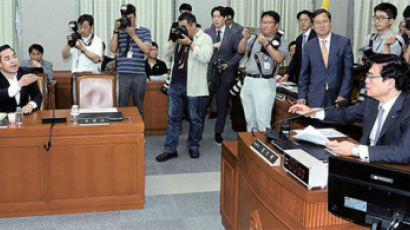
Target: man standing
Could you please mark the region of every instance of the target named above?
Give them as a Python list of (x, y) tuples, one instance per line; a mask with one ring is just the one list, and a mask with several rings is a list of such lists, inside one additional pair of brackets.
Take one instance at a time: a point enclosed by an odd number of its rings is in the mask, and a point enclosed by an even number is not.
[(18, 106), (22, 106), (22, 113), (30, 113), (41, 105), (42, 100), (42, 96), (36, 82), (38, 78), (35, 74), (24, 74), (22, 70), (19, 69), (19, 62), (14, 50), (8, 45), (4, 45), (0, 47), (0, 112), (14, 112)]
[(312, 13), (307, 10), (302, 10), (297, 15), (298, 25), (300, 29), (304, 32), (298, 36), (296, 40), (296, 48), (295, 53), (292, 59), (287, 68), (286, 73), (283, 78), (280, 79), (280, 82), (284, 81), (288, 81), (288, 80), (293, 82), (298, 83), (302, 59), (302, 51), (305, 44), (312, 39), (316, 37), (316, 32), (312, 28)]
[(145, 60), (145, 55), (150, 53), (151, 45), (151, 33), (149, 29), (136, 25), (136, 9), (132, 4), (128, 4), (125, 16), (131, 21), (131, 25), (120, 31), (120, 21), (116, 20), (115, 22), (113, 35), (110, 44), (111, 50), (114, 54), (119, 48), (117, 71), (119, 74), (119, 99), (120, 107), (127, 107), (129, 102), (130, 92), (132, 92), (133, 103), (138, 109), (143, 118), (143, 101), (145, 93), (146, 85)]
[(38, 44), (32, 44), (29, 48), (29, 53), (30, 59), (26, 59), (21, 61), (20, 66), (25, 67), (36, 67), (43, 68), (44, 73), (46, 73), (49, 81), (51, 81), (54, 79), (53, 76), (53, 64), (50, 62), (42, 58), (43, 56), (44, 50), (42, 46)]
[(374, 9), (374, 16), (373, 14), (374, 25), (377, 32), (369, 35), (365, 40), (363, 44), (364, 46), (368, 46), (376, 53), (390, 53), (395, 55), (400, 56), (402, 52), (402, 47), (404, 46), (404, 42), (401, 36), (395, 34), (391, 29), (391, 27), (394, 22), (397, 15), (397, 8), (393, 4), (384, 2), (377, 5)]
[(209, 35), (205, 34), (201, 29), (197, 28), (196, 20), (195, 16), (189, 13), (183, 13), (178, 17), (179, 26), (184, 26), (188, 34), (182, 34), (182, 38), (178, 39), (173, 52), (173, 61), (171, 71), (171, 84), (168, 93), (168, 110), (169, 118), (167, 128), (166, 143), (165, 141), (164, 152), (156, 157), (157, 162), (162, 162), (178, 156), (177, 149), (180, 129), (185, 107), (188, 106), (189, 130), (187, 145), (191, 159), (200, 157), (199, 148), (199, 143), (203, 128), (203, 115), (201, 110), (205, 97), (209, 96), (207, 81), (207, 66), (212, 56), (213, 48), (212, 40)]
[[(363, 133), (359, 145), (354, 144), (348, 141), (336, 142), (329, 142), (326, 147), (335, 153), (344, 156), (353, 156), (358, 157), (368, 162), (381, 162), (405, 164), (410, 164), (410, 71), (409, 67), (405, 62), (395, 55), (391, 54), (376, 54), (370, 59), (373, 63), (366, 77), (366, 82), (367, 96), (364, 102), (345, 108), (332, 109), (325, 111), (316, 112), (312, 117), (326, 121), (348, 124), (358, 122), (363, 124), (362, 129)], [(304, 105), (295, 105), (288, 110), (291, 112), (300, 114), (313, 113), (315, 110)]]
[[(216, 95), (217, 113), (217, 120), (215, 126), (215, 140), (217, 144), (221, 144), (223, 140), (222, 135), (224, 129), (226, 118), (226, 112), (230, 97), (229, 91), (234, 80), (235, 73), (237, 70), (239, 62), (243, 56), (236, 52), (241, 36), (239, 36), (237, 31), (226, 26), (225, 25), (225, 17), (226, 17), (223, 6), (213, 7), (211, 13), (213, 25), (204, 32), (211, 36), (214, 47), (214, 51), (208, 69), (208, 80), (210, 80), (210, 98)], [(207, 105), (204, 109), (204, 114), (206, 113)]]
[(239, 33), (241, 33), (243, 30), (243, 26), (242, 26), (234, 21), (235, 12), (234, 12), (233, 8), (229, 7), (225, 7), (225, 25), (230, 28), (235, 30)]
[[(278, 65), (285, 59), (288, 54), (288, 46), (287, 42), (278, 31), (280, 19), (279, 14), (273, 11), (267, 11), (262, 13), (261, 18), (261, 34), (253, 35), (251, 37), (247, 27), (242, 31), (243, 37), (240, 42), (238, 48), (238, 53), (244, 53), (250, 51), (249, 58), (245, 66), (246, 70), (246, 75), (240, 95), (242, 101), (247, 127), (247, 131), (251, 131), (254, 128), (258, 128), (261, 132), (270, 126), (272, 110), (274, 103), (276, 92), (276, 81), (274, 77), (279, 70)], [(258, 54), (262, 59), (255, 60)], [(270, 73), (266, 74), (267, 70)]]
[(68, 41), (72, 39), (71, 35), (67, 36), (67, 42), (62, 51), (62, 55), (64, 59), (69, 59), (67, 58), (72, 57), (72, 66), (71, 71), (72, 73), (81, 72), (99, 72), (99, 67), (102, 56), (102, 40), (93, 34), (93, 29), (94, 21), (92, 16), (88, 14), (83, 14), (77, 19), (78, 28), (81, 38), (77, 40), (74, 47), (69, 47)]
[(319, 9), (313, 13), (313, 28), (318, 36), (305, 44), (302, 54), (302, 62), (301, 71), (299, 79), (298, 96), (298, 104), (307, 104), (314, 107), (319, 107), (332, 105), (343, 100), (349, 100), (353, 81), (351, 68), (353, 64), (353, 56), (350, 41), (348, 38), (332, 33), (331, 32), (331, 15), (327, 10)]

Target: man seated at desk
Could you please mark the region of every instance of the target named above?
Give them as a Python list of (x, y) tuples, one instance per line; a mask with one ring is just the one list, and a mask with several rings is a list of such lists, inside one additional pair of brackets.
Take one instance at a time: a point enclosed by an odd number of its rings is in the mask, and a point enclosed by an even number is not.
[(363, 123), (363, 134), (359, 145), (347, 141), (327, 143), (327, 148), (340, 155), (345, 156), (353, 156), (358, 157), (368, 162), (383, 162), (405, 164), (410, 164), (410, 68), (405, 62), (395, 55), (391, 54), (376, 54), (370, 59), (373, 63), (367, 74), (366, 81), (367, 96), (364, 102), (342, 109), (335, 108), (314, 112), (315, 108), (310, 108), (305, 105), (295, 105), (290, 108), (289, 112), (309, 115), (313, 118), (345, 124), (357, 122)]
[[(164, 61), (158, 59), (158, 44), (152, 40), (151, 49), (145, 61), (145, 71), (149, 80), (166, 80), (166, 76), (163, 75), (168, 73), (167, 67)], [(152, 79), (150, 77), (154, 76)]]
[(49, 80), (51, 81), (54, 79), (53, 74), (53, 64), (49, 61), (43, 59), (43, 56), (44, 50), (42, 46), (38, 44), (32, 44), (29, 48), (29, 53), (30, 59), (26, 59), (21, 61), (20, 66), (23, 67), (28, 67), (30, 68), (35, 67), (42, 68), (44, 72), (45, 73), (46, 73)]
[[(0, 112), (14, 112), (18, 106), (22, 106), (22, 113), (30, 113), (41, 105), (42, 100), (42, 96), (36, 82), (38, 78), (35, 74), (25, 74), (19, 67), (19, 62), (14, 50), (8, 45), (4, 45), (0, 47)], [(29, 95), (31, 99), (29, 102)]]

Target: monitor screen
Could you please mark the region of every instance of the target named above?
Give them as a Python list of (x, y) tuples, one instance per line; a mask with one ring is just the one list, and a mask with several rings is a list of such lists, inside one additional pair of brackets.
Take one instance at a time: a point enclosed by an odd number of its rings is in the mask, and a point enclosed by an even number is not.
[(355, 160), (348, 159), (331, 156), (329, 160), (328, 195), (328, 210), (334, 214), (362, 225), (372, 225), (387, 229), (391, 225), (397, 225), (398, 229), (410, 229), (410, 173), (392, 168), (366, 163)]

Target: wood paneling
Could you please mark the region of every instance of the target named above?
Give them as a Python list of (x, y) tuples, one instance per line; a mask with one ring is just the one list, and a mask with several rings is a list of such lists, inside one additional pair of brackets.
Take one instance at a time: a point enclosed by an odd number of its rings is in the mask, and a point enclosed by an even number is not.
[(146, 135), (161, 135), (166, 134), (166, 130), (168, 119), (168, 96), (162, 93), (160, 89), (165, 82), (166, 81), (151, 81), (147, 83), (146, 90), (144, 98), (143, 106), (144, 112), (144, 121), (146, 129), (145, 132)]
[[(98, 211), (128, 209), (139, 209), (144, 207), (145, 195), (144, 142), (144, 126), (137, 109), (132, 107), (119, 109), (126, 117), (130, 117), (132, 121), (125, 120), (120, 122), (114, 122), (108, 126), (73, 126), (69, 123), (56, 124), (53, 130), (53, 134), (51, 147), (48, 152), (42, 147), (48, 140), (50, 124), (41, 124), (41, 117), (47, 117), (51, 116), (51, 111), (38, 111), (24, 117), (24, 123), (22, 128), (10, 127), (0, 132), (0, 139), (2, 143), (2, 150), (0, 154), (0, 217), (53, 214), (92, 211)], [(56, 116), (69, 116), (69, 110), (56, 110)]]

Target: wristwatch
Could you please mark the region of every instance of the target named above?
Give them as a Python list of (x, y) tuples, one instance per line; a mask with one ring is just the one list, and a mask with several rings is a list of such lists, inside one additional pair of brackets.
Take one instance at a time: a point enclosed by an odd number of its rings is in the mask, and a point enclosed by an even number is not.
[(271, 42), (268, 42), (264, 47), (266, 50), (270, 44), (271, 45), (272, 45)]
[(119, 34), (119, 31), (115, 31), (114, 29), (113, 34)]
[(360, 157), (359, 149), (359, 145), (355, 144), (354, 145), (352, 149), (352, 155), (356, 157)]

